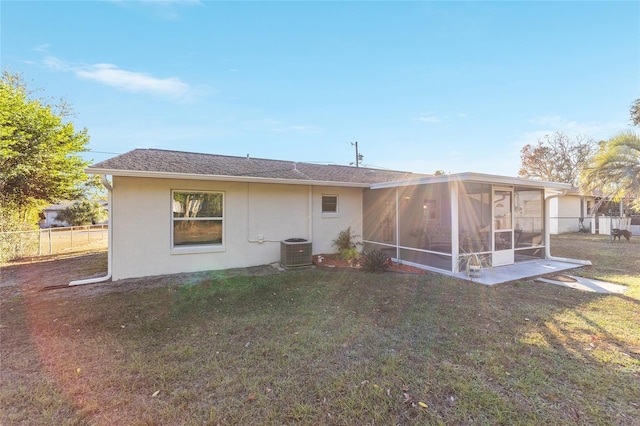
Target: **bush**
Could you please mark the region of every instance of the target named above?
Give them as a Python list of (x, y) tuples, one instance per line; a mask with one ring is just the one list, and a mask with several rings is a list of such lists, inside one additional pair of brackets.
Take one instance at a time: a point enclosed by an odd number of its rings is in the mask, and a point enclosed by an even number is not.
[(68, 223), (72, 226), (76, 226), (89, 225), (93, 223), (99, 223), (104, 221), (107, 217), (107, 213), (101, 205), (95, 201), (81, 200), (83, 201), (77, 201), (73, 204), (58, 212), (56, 219), (62, 222)]
[(370, 272), (374, 272), (383, 271), (387, 269), (389, 265), (390, 257), (384, 252), (380, 250), (375, 250), (371, 251), (363, 251), (361, 255), (360, 262), (361, 267), (366, 270)]
[(347, 228), (339, 233), (337, 238), (332, 241), (333, 248), (336, 248), (339, 253), (341, 253), (345, 250), (355, 248), (359, 243), (355, 241), (358, 235), (352, 233), (350, 227)]
[(0, 263), (2, 263), (18, 259), (37, 254), (38, 250), (38, 231), (34, 231), (32, 232), (20, 232), (0, 233)]
[(360, 255), (359, 251), (354, 247), (346, 249), (343, 249), (340, 253), (341, 258), (346, 261), (351, 262), (358, 259)]
[(38, 247), (38, 228), (34, 225), (20, 220), (19, 216), (14, 209), (8, 208), (0, 208), (0, 263), (2, 263), (17, 259), (37, 253)]
[(350, 227), (347, 228), (339, 233), (337, 238), (332, 241), (333, 247), (337, 249), (342, 259), (351, 262), (359, 258), (360, 254), (357, 248), (361, 243), (355, 240), (360, 236), (352, 233)]

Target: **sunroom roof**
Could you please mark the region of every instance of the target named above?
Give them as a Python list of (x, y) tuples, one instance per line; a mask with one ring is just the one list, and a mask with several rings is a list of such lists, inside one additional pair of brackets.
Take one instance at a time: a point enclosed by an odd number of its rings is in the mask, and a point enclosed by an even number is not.
[(531, 187), (562, 190), (567, 190), (572, 187), (570, 184), (529, 179), (487, 174), (468, 172), (434, 176), (424, 176), (391, 182), (384, 182), (372, 184), (370, 189), (377, 189), (398, 187), (415, 185), (440, 183), (459, 182), (468, 182), (487, 183), (509, 185), (524, 187)]

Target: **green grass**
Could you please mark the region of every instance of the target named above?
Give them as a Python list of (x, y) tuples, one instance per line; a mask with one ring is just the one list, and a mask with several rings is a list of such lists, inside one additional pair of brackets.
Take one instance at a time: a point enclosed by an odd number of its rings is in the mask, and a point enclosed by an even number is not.
[(347, 271), (298, 271), (262, 276), (227, 276), (224, 272), (177, 277), (173, 284), (137, 291), (85, 294), (71, 290), (17, 295), (2, 301), (0, 333), (0, 424), (110, 424), (345, 424), (497, 424), (640, 425), (640, 241), (610, 243), (604, 236), (571, 235), (554, 238), (553, 255), (592, 259), (595, 265), (575, 272), (626, 285), (628, 289), (624, 295), (599, 295), (526, 280), (490, 287), (434, 275), (423, 276)]

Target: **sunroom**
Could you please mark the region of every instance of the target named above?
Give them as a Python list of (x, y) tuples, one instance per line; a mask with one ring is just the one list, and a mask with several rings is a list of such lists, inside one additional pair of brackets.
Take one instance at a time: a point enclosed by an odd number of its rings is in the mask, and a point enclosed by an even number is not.
[(550, 253), (547, 200), (564, 194), (571, 186), (566, 184), (472, 173), (464, 173), (422, 178), (410, 181), (375, 184), (363, 192), (363, 234), (364, 250), (381, 250), (387, 252), (393, 260), (444, 274), (467, 278), (464, 266), (471, 256), (481, 260), (486, 267), (481, 276), (471, 277), (476, 282), (492, 284), (556, 272), (581, 266), (591, 263), (582, 260), (553, 257)]

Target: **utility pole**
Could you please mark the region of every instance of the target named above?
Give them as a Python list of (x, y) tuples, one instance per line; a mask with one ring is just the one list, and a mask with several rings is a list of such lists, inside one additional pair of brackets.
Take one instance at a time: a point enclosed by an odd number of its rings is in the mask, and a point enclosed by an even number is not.
[(356, 158), (356, 159), (355, 163), (350, 163), (351, 165), (355, 164), (356, 167), (359, 167), (360, 161), (361, 163), (363, 159), (363, 155), (361, 154), (359, 154), (358, 147), (358, 143), (357, 141), (350, 144), (353, 146), (355, 146)]

